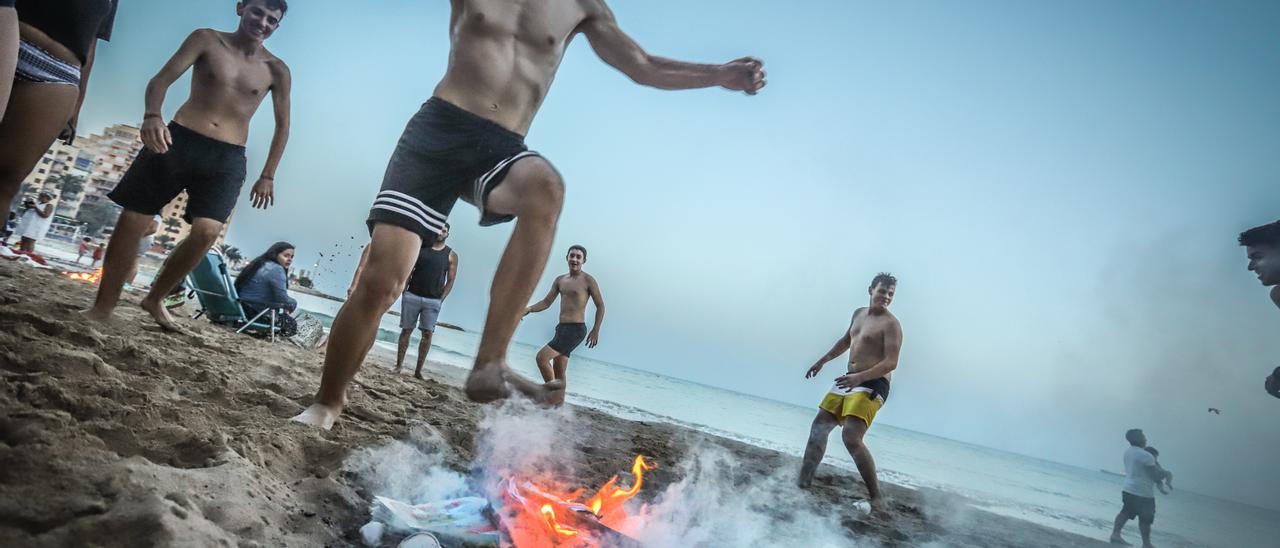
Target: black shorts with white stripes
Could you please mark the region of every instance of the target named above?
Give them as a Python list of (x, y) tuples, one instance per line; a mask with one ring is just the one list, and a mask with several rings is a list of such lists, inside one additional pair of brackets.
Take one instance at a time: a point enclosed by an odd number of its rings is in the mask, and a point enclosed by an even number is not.
[(487, 211), (486, 202), (489, 193), (500, 184), (512, 165), (520, 159), (539, 156), (525, 147), (523, 136), (433, 96), (409, 122), (389, 162), (381, 189), (374, 202), (367, 223), (371, 232), (375, 223), (387, 223), (411, 230), (430, 242), (440, 233), (454, 204), (459, 197), (477, 207), (481, 213), (480, 225), (485, 226), (511, 221), (512, 217)]

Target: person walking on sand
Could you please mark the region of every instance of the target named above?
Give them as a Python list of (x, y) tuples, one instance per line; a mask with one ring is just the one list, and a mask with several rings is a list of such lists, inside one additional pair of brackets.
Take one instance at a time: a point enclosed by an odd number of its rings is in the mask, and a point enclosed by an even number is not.
[(86, 254), (90, 254), (91, 248), (91, 243), (92, 239), (89, 237), (84, 237), (78, 246), (76, 264), (79, 264), (81, 260)]
[(802, 488), (808, 488), (825, 453), (830, 432), (837, 426), (842, 426), (842, 441), (852, 457), (865, 484), (872, 507), (880, 506), (881, 496), (873, 456), (863, 440), (877, 413), (887, 401), (893, 371), (897, 369), (903, 338), (902, 329), (898, 319), (888, 310), (896, 291), (897, 278), (887, 273), (880, 273), (874, 277), (868, 290), (869, 305), (853, 312), (850, 326), (829, 351), (808, 369), (804, 378), (815, 378), (826, 363), (849, 351), (847, 373), (837, 378), (819, 406), (819, 410), (812, 423), (797, 484)]
[(1164, 473), (1157, 463), (1155, 456), (1144, 449), (1147, 445), (1147, 439), (1141, 429), (1131, 429), (1126, 432), (1125, 436), (1130, 445), (1123, 456), (1126, 474), (1122, 489), (1122, 508), (1115, 518), (1110, 543), (1120, 545), (1131, 545), (1121, 537), (1121, 531), (1127, 522), (1137, 517), (1144, 548), (1152, 548), (1150, 536), (1156, 509), (1154, 494), (1156, 478), (1164, 478)]
[[(571, 353), (585, 340), (589, 349), (597, 345), (605, 311), (605, 307), (599, 286), (594, 277), (581, 270), (587, 259), (587, 249), (580, 245), (572, 245), (566, 255), (569, 272), (555, 279), (546, 297), (525, 310), (524, 316), (548, 309), (558, 297), (562, 297), (558, 324), (553, 338), (536, 355), (535, 359), (544, 381), (549, 382), (555, 380), (567, 384), (566, 372)], [(594, 303), (596, 309), (592, 328), (588, 331), (585, 321), (585, 315), (588, 298)], [(560, 391), (551, 403), (563, 404), (564, 391)]]
[(401, 331), (398, 342), (396, 373), (401, 371), (415, 326), (421, 333), (414, 374), (414, 378), (423, 379), (422, 372), (431, 346), (433, 335), (442, 306), (451, 291), (456, 278), (459, 256), (446, 244), (450, 227), (446, 224), (433, 243), (422, 248), (401, 297)]
[(102, 260), (104, 252), (104, 244), (100, 243), (94, 249), (92, 253), (92, 257), (91, 268), (97, 267), (98, 263)]
[(479, 208), (481, 226), (518, 220), (493, 278), (489, 307), (474, 365), (465, 383), (465, 392), (472, 401), (487, 402), (509, 396), (513, 390), (538, 402), (552, 402), (563, 388), (559, 380), (539, 385), (511, 372), (506, 362), (507, 349), (525, 307), (544, 269), (563, 203), (564, 183), (550, 162), (526, 147), (525, 137), (547, 93), (571, 40), (581, 33), (601, 59), (640, 84), (663, 89), (722, 88), (754, 94), (766, 84), (761, 61), (748, 57), (717, 65), (685, 63), (648, 54), (623, 32), (604, 0), (565, 2), (512, 2), (496, 0), (451, 0), (449, 64), (434, 93), (408, 124), (392, 156), (367, 221), (371, 234), (368, 264), (355, 289), (334, 320), (322, 378), (313, 404), (292, 420), (329, 429), (343, 410), (346, 389), (360, 368), (376, 334), (380, 317), (400, 295), (423, 242), (434, 240), (459, 197)]
[[(136, 263), (138, 245), (154, 216), (185, 189), (188, 199), (184, 219), (192, 225), (188, 236), (172, 250), (140, 304), (164, 330), (181, 331), (162, 302), (198, 264), (219, 237), (235, 205), (246, 174), (245, 145), (252, 116), (269, 93), (272, 98), (276, 127), (264, 167), (251, 192), (252, 206), (265, 209), (274, 203), (274, 176), (284, 151), (289, 134), (291, 77), (287, 65), (262, 45), (276, 31), (288, 7), (285, 0), (243, 0), (234, 7), (241, 21), (234, 33), (203, 29), (192, 32), (169, 61), (147, 85), (141, 136), (145, 146), (109, 197), (123, 208), (107, 247), (103, 275), (94, 304), (84, 315), (91, 320), (109, 320), (117, 304), (124, 284)], [(190, 97), (166, 126), (161, 111), (167, 88), (193, 66)]]

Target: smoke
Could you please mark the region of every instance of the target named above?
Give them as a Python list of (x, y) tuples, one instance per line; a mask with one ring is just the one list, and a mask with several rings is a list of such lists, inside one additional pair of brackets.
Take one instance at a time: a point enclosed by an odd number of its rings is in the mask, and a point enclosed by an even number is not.
[(840, 523), (841, 518), (851, 512), (849, 507), (818, 507), (801, 491), (794, 486), (794, 470), (777, 471), (761, 477), (726, 450), (706, 443), (692, 449), (686, 462), (679, 463), (681, 480), (662, 491), (642, 513), (643, 527), (633, 533), (645, 547), (701, 546), (796, 545), (796, 540), (803, 539), (803, 545), (816, 548), (850, 546), (851, 542)]
[(433, 429), (428, 426), (420, 426), (412, 429), (407, 439), (393, 441), (385, 445), (357, 450), (344, 464), (344, 472), (355, 478), (358, 485), (369, 493), (415, 504), (452, 498), (460, 496), (468, 490), (465, 476), (443, 466), (449, 451), (447, 442)]

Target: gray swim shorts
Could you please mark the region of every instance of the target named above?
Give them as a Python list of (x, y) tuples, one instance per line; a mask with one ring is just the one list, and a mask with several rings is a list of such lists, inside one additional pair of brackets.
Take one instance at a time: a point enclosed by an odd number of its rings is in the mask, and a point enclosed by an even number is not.
[(416, 328), (430, 332), (434, 332), (443, 301), (439, 299), (435, 299), (419, 296), (407, 291), (401, 297), (402, 308), (400, 326), (403, 331)]

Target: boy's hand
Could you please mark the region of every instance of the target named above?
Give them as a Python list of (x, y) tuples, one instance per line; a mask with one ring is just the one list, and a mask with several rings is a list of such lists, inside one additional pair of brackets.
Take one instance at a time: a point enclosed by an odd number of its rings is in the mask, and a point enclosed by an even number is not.
[(145, 146), (150, 150), (159, 154), (163, 154), (167, 152), (172, 144), (172, 138), (169, 130), (160, 117), (156, 116), (149, 116), (144, 120), (141, 130), (141, 138)]
[(258, 179), (251, 192), (251, 203), (254, 208), (265, 209), (274, 204), (274, 192), (273, 188), (274, 184), (271, 178), (264, 176)]

